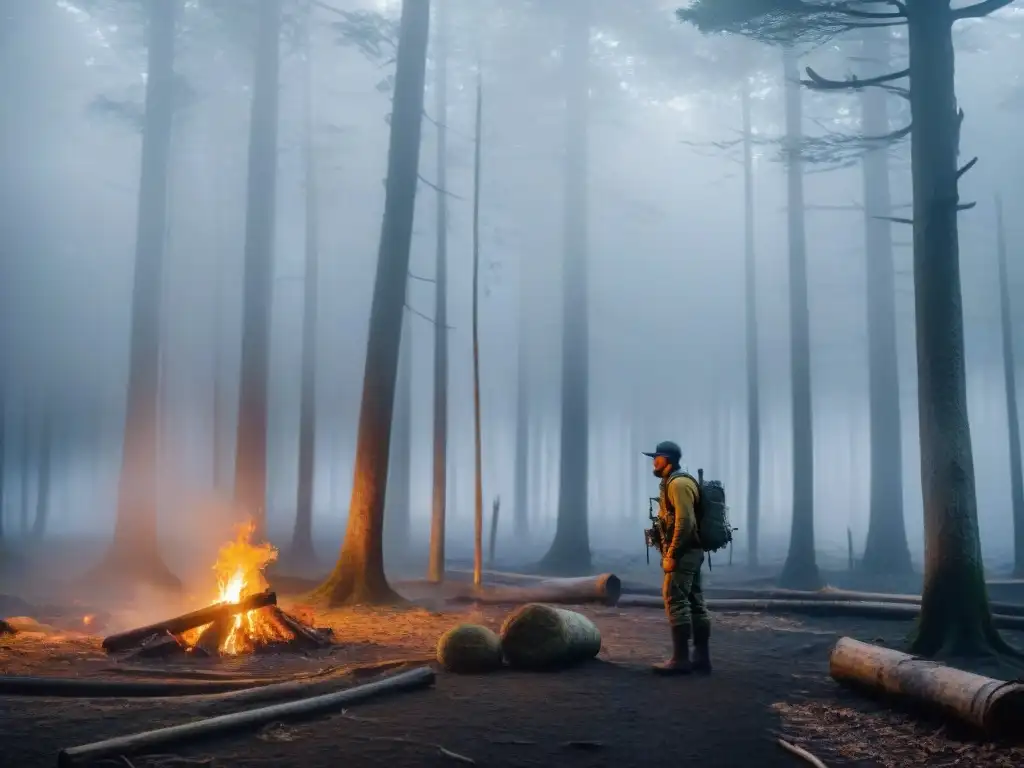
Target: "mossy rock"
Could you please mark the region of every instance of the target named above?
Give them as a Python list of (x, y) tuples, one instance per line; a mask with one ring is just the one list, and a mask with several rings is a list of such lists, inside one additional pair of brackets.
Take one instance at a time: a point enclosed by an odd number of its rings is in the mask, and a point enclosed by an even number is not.
[(540, 603), (530, 603), (515, 610), (506, 619), (501, 629), (502, 652), (511, 666), (526, 669), (552, 669), (564, 667), (596, 657), (600, 651), (602, 641), (600, 631), (590, 619), (580, 613)]
[(436, 652), (438, 661), (445, 670), (456, 673), (471, 674), (489, 672), (501, 668), (503, 662), (501, 641), (496, 633), (484, 626), (473, 624), (461, 624), (445, 632), (438, 640)]

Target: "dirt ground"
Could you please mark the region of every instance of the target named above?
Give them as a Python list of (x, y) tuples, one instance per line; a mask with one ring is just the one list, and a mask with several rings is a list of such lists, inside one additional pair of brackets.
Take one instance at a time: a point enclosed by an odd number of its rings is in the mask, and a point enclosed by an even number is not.
[[(993, 747), (961, 740), (938, 725), (887, 710), (836, 687), (827, 676), (827, 653), (837, 635), (895, 645), (909, 627), (901, 624), (804, 620), (737, 614), (717, 616), (714, 637), (715, 673), (710, 677), (663, 679), (652, 676), (646, 666), (667, 654), (668, 642), (663, 616), (656, 609), (582, 608), (602, 629), (604, 644), (599, 661), (558, 673), (504, 672), (486, 676), (457, 676), (440, 672), (432, 689), (396, 694), (314, 720), (273, 724), (258, 731), (166, 750), (174, 754), (136, 755), (105, 764), (146, 768), (201, 766), (217, 768), (403, 766), (647, 766), (696, 764), (710, 768), (758, 764), (766, 768), (801, 764), (774, 743), (779, 736), (812, 752), (830, 766), (1024, 766), (1024, 750)], [(169, 699), (77, 699), (0, 697), (0, 765), (24, 768), (55, 766), (58, 749), (127, 733), (186, 722), (239, 708), (213, 696)], [(438, 614), (418, 608), (399, 611), (346, 610), (316, 616), (317, 623), (334, 627), (337, 647), (315, 655), (252, 656), (175, 665), (151, 663), (147, 677), (176, 679), (226, 672), (267, 677), (386, 659), (403, 659), (414, 665), (430, 657), (439, 634), (466, 620), (497, 627), (508, 610), (490, 607)], [(0, 674), (127, 679), (124, 666), (105, 657), (96, 637), (43, 629), (0, 639)]]

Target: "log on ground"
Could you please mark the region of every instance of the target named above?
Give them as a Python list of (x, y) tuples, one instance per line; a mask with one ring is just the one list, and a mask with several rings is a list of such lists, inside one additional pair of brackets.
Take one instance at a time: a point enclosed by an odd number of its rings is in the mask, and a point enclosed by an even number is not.
[(512, 612), (504, 622), (500, 633), (503, 653), (511, 666), (524, 669), (547, 669), (560, 668), (596, 657), (601, 650), (601, 634), (595, 624), (584, 615), (566, 609), (538, 603), (532, 603), (523, 606)]
[(473, 624), (461, 624), (444, 633), (438, 640), (435, 657), (445, 670), (456, 673), (471, 674), (493, 671), (502, 667), (503, 657), (501, 640), (496, 633), (484, 626)]
[[(708, 599), (707, 603), (709, 610), (723, 612), (757, 612), (781, 615), (801, 615), (827, 617), (845, 616), (887, 620), (914, 620), (919, 614), (921, 608), (917, 605), (876, 602), (798, 600)], [(638, 607), (663, 609), (664, 605), (660, 598), (640, 595), (623, 595), (619, 602), (619, 607)], [(1024, 617), (993, 614), (995, 628), (1017, 630), (1024, 629)]]
[(102, 645), (103, 649), (109, 653), (124, 651), (136, 646), (149, 637), (163, 632), (178, 635), (201, 626), (245, 612), (276, 604), (276, 593), (267, 591), (246, 597), (236, 603), (220, 603), (158, 623), (111, 635), (104, 639)]
[(885, 648), (844, 637), (838, 640), (830, 655), (830, 674), (837, 682), (898, 698), (938, 714), (955, 719), (993, 738), (1011, 738), (1024, 741), (1024, 683), (1000, 681)]
[(376, 681), (319, 696), (237, 712), (178, 725), (123, 736), (61, 750), (58, 756), (58, 768), (68, 768), (106, 758), (133, 755), (160, 747), (186, 743), (260, 726), (279, 720), (314, 715), (334, 710), (384, 694), (424, 688), (434, 684), (435, 672), (427, 667), (422, 667)]
[[(710, 599), (790, 600), (802, 600), (822, 602), (860, 602), (885, 603), (919, 606), (921, 601), (921, 595), (854, 591), (828, 587), (814, 591), (786, 589), (757, 589), (722, 587), (705, 588), (705, 596)], [(990, 602), (990, 608), (993, 613), (1008, 616), (1024, 616), (1024, 604), (1019, 604), (1000, 602)], [(624, 586), (624, 594), (632, 591)], [(635, 594), (647, 594), (647, 592), (639, 592)]]
[(451, 598), (452, 602), (498, 605), (516, 605), (525, 603), (588, 604), (594, 603), (606, 605), (615, 605), (619, 600), (621, 593), (621, 581), (616, 575), (609, 573), (593, 576), (539, 580), (527, 586), (502, 586), (471, 591)]
[(0, 695), (9, 696), (61, 697), (68, 698), (133, 698), (189, 696), (247, 689), (263, 684), (258, 680), (191, 680), (185, 681), (161, 680), (145, 681), (103, 680), (80, 678), (67, 678), (20, 676), (0, 676)]

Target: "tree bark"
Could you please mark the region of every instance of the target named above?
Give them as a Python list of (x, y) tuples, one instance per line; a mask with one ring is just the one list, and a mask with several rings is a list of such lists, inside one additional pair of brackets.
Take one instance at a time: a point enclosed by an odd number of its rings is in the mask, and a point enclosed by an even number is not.
[(436, 240), (435, 291), (433, 426), (433, 477), (430, 546), (428, 569), (428, 580), (441, 583), (445, 576), (445, 559), (448, 467), (448, 395), (447, 256), (448, 215), (447, 208), (447, 33), (447, 13), (449, 0), (437, 0), (435, 7), (435, 116), (437, 135), (436, 180), (438, 191), (436, 195)]
[(370, 319), (352, 493), (345, 539), (334, 571), (313, 596), (334, 605), (349, 603), (385, 603), (400, 600), (387, 583), (383, 565), (382, 539), (385, 498), (399, 352), (402, 333), (418, 173), (430, 9), (429, 0), (403, 0), (389, 146), (384, 213)]
[(521, 540), (525, 540), (529, 533), (529, 508), (530, 504), (528, 496), (530, 435), (529, 422), (529, 397), (528, 340), (529, 328), (528, 319), (529, 307), (525, 269), (525, 254), (521, 254), (519, 264), (519, 314), (518, 321), (515, 435), (514, 482), (514, 508), (513, 525), (514, 535)]
[(571, 0), (567, 5), (564, 57), (566, 88), (566, 124), (564, 224), (562, 378), (561, 387), (561, 441), (556, 532), (551, 547), (540, 563), (542, 569), (551, 574), (574, 575), (588, 573), (591, 567), (588, 524), (589, 406), (588, 378), (589, 360), (587, 238), (588, 196), (587, 191), (588, 159), (590, 4), (585, 0)]
[(174, 46), (176, 22), (179, 6), (177, 0), (149, 1), (148, 58), (136, 235), (135, 266), (132, 296), (128, 393), (114, 540), (111, 550), (92, 576), (100, 580), (110, 578), (126, 584), (139, 582), (180, 590), (180, 581), (165, 565), (159, 552), (157, 526), (157, 503), (159, 420), (162, 273), (166, 233), (167, 185), (174, 106)]
[(392, 441), (389, 453), (389, 472), (385, 500), (385, 537), (388, 550), (399, 557), (405, 557), (409, 550), (409, 538), (411, 493), (410, 489), (411, 471), (411, 423), (413, 331), (410, 314), (406, 312), (403, 320), (392, 427)]
[(236, 503), (255, 523), (254, 541), (259, 541), (265, 536), (267, 467), (267, 403), (276, 199), (279, 69), (281, 22), (282, 13), (281, 0), (265, 0), (260, 2), (250, 123), (243, 288), (241, 372), (237, 422), (234, 497)]
[(474, 156), (473, 207), (472, 213), (473, 231), (472, 322), (474, 433), (475, 477), (474, 538), (474, 586), (482, 585), (483, 552), (483, 484), (480, 370), (479, 329), (480, 235), (479, 227), (482, 135), (482, 79), (478, 69), (477, 77)]
[(744, 236), (745, 294), (746, 322), (745, 329), (746, 354), (748, 475), (747, 494), (747, 517), (748, 565), (756, 568), (759, 562), (759, 524), (761, 452), (758, 339), (757, 330), (757, 280), (754, 221), (753, 130), (751, 112), (751, 86), (749, 76), (743, 76), (741, 86), (741, 103), (743, 127), (744, 199)]
[(48, 410), (44, 410), (40, 427), (38, 458), (36, 506), (32, 530), (32, 538), (37, 541), (41, 540), (45, 535), (50, 508), (51, 486), (52, 488), (51, 476), (53, 445), (53, 423), (52, 416)]
[(1024, 578), (1024, 478), (1022, 474), (1021, 442), (1016, 384), (1014, 344), (1012, 328), (1012, 307), (1010, 301), (1007, 246), (1001, 198), (996, 197), (997, 252), (999, 267), (1001, 330), (1007, 414), (1014, 541), (1014, 564), (1013, 577)]
[[(869, 149), (862, 159), (866, 263), (870, 454), (870, 509), (869, 526), (861, 566), (868, 572), (904, 575), (913, 571), (907, 540), (903, 506), (902, 429), (896, 326), (896, 302), (891, 223), (886, 217), (892, 215), (891, 206), (888, 147), (883, 145)], [(886, 90), (875, 88), (861, 90), (862, 127), (864, 135), (879, 136), (890, 132)], [(863, 57), (868, 63), (867, 77), (882, 74), (890, 69), (890, 30), (864, 30)]]
[(22, 429), (20, 451), (20, 495), (19, 499), (20, 505), (20, 534), (23, 539), (29, 535), (29, 524), (30, 512), (29, 508), (30, 496), (30, 480), (29, 467), (31, 463), (31, 417), (28, 403), (26, 401), (25, 409), (22, 419)]
[(797, 53), (790, 48), (784, 48), (783, 53), (785, 89), (787, 159), (789, 262), (793, 452), (792, 479), (793, 486), (791, 535), (788, 553), (780, 578), (780, 586), (803, 589), (815, 589), (822, 586), (816, 560), (814, 534), (814, 465), (809, 315), (803, 173), (803, 164), (800, 154), (802, 134), (802, 105)]
[(925, 656), (948, 655), (967, 656), (1008, 649), (994, 627), (984, 577), (977, 513), (972, 444), (966, 402), (963, 320), (957, 221), (959, 117), (954, 85), (955, 57), (952, 38), (952, 16), (948, 4), (908, 0), (911, 87), (915, 309), (916, 313), (919, 417), (925, 538), (924, 574), (921, 613), (911, 652)]
[(290, 557), (293, 565), (303, 564), (304, 569), (315, 568), (316, 557), (312, 535), (313, 505), (315, 481), (316, 415), (317, 337), (318, 314), (319, 217), (315, 162), (316, 158), (313, 106), (312, 32), (314, 5), (309, 1), (306, 8), (305, 43), (306, 47), (305, 100), (305, 202), (305, 263), (302, 332), (302, 356), (297, 496), (296, 514), (291, 545)]

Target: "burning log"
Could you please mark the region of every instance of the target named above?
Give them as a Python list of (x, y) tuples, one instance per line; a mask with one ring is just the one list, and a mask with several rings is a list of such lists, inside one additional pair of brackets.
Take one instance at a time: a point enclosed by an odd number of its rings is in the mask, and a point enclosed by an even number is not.
[(1021, 737), (1020, 724), (1024, 715), (1024, 683), (999, 681), (892, 650), (863, 643), (848, 637), (841, 637), (830, 654), (830, 675), (838, 682), (897, 697), (939, 713), (951, 716), (991, 737)]
[(271, 605), (277, 605), (277, 594), (268, 591), (244, 597), (236, 603), (217, 603), (181, 616), (144, 627), (133, 629), (103, 638), (103, 649), (108, 653), (115, 653), (133, 648), (152, 635), (168, 632), (173, 635), (179, 635), (192, 629), (224, 619)]
[(198, 638), (191, 648), (192, 652), (199, 656), (216, 657), (220, 655), (220, 649), (228, 637), (233, 625), (233, 617), (223, 617), (204, 627)]
[(534, 603), (575, 604), (597, 603), (607, 605), (614, 605), (618, 603), (621, 592), (621, 580), (613, 574), (608, 573), (595, 576), (538, 580), (528, 586), (515, 586), (501, 587), (460, 595), (452, 598), (452, 602), (467, 602), (496, 605)]
[[(828, 601), (820, 600), (708, 599), (707, 604), (710, 610), (726, 612), (759, 612), (781, 615), (801, 615), (825, 617), (845, 616), (887, 620), (913, 620), (920, 614), (920, 605), (880, 602)], [(664, 609), (664, 604), (661, 598), (642, 595), (624, 595), (617, 604), (621, 607), (640, 607)], [(1024, 629), (1024, 616), (1013, 616), (994, 614), (993, 621), (996, 628), (1005, 629)]]
[(170, 658), (177, 656), (184, 656), (187, 652), (186, 647), (173, 635), (165, 631), (150, 636), (142, 641), (137, 648), (133, 649), (127, 658), (134, 659)]
[(421, 667), (373, 682), (322, 695), (200, 720), (189, 723), (114, 738), (61, 750), (58, 756), (58, 768), (67, 768), (108, 757), (127, 756), (149, 750), (264, 725), (282, 719), (312, 715), (340, 708), (384, 694), (423, 688), (434, 684), (435, 672), (428, 667)]
[(268, 609), (274, 614), (274, 618), (294, 635), (292, 642), (298, 645), (312, 649), (320, 648), (331, 645), (331, 638), (334, 632), (329, 628), (319, 629), (305, 625), (303, 622), (276, 607)]

